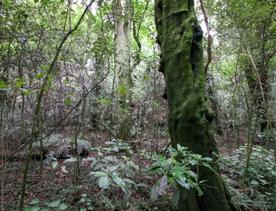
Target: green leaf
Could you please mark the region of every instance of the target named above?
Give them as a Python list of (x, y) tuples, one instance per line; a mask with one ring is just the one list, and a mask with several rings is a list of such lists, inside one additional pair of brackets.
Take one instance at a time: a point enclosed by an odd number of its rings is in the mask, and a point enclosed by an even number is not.
[(68, 169), (67, 171), (66, 166), (62, 166), (61, 170), (62, 170), (63, 173), (68, 173)]
[(143, 78), (146, 82), (147, 81), (150, 79), (150, 76), (147, 74), (145, 74)]
[(62, 203), (59, 205), (59, 209), (62, 210), (66, 210), (69, 206), (65, 203)]
[(191, 177), (193, 177), (196, 181), (198, 177), (199, 176), (192, 171), (190, 169), (188, 172), (187, 170), (187, 174)]
[(4, 0), (3, 3), (4, 1), (4, 6), (9, 7), (10, 7), (11, 3), (12, 3), (11, 0)]
[(18, 88), (19, 88), (25, 85), (26, 84), (24, 80), (25, 79), (18, 79), (15, 83), (15, 87)]
[(27, 96), (31, 94), (31, 91), (30, 90), (22, 89), (20, 90), (22, 90), (22, 94), (25, 96)]
[(70, 106), (71, 104), (72, 103), (70, 98), (68, 97), (67, 97), (64, 99), (64, 103), (66, 106)]
[(127, 87), (124, 85), (122, 84), (118, 86), (118, 92), (120, 96), (126, 96), (128, 92)]
[[(213, 160), (213, 159), (209, 157), (205, 157), (201, 159), (203, 160), (201, 161), (212, 162)], [(214, 152), (213, 154), (218, 157)]]
[(106, 189), (110, 186), (111, 182), (110, 178), (107, 176), (103, 176), (105, 177), (101, 177), (99, 180), (98, 184), (101, 189)]
[(199, 197), (203, 195), (204, 194), (201, 188), (197, 185), (194, 186), (194, 187), (197, 191)]
[(151, 173), (160, 173), (162, 170), (162, 166), (158, 165), (159, 166), (154, 166), (149, 169), (148, 171)]
[(40, 79), (44, 77), (45, 73), (46, 72), (41, 72), (43, 73), (39, 73), (35, 75), (36, 80), (37, 79)]
[(76, 157), (72, 157), (70, 158), (65, 160), (64, 163), (73, 163), (78, 161)]
[(191, 160), (188, 162), (192, 165), (195, 165), (199, 163), (197, 162), (199, 161)]
[(1, 80), (0, 81), (0, 89), (5, 89), (9, 86), (8, 85), (5, 81)]
[(95, 171), (97, 172), (91, 172), (90, 175), (92, 175), (96, 177), (103, 177), (108, 175), (104, 172), (100, 171)]
[(87, 194), (85, 193), (80, 195), (83, 196), (81, 197), (87, 198)]
[(38, 199), (33, 199), (30, 203), (30, 205), (35, 205), (40, 203), (40, 200)]
[(257, 180), (253, 180), (249, 183), (251, 183), (251, 185), (259, 185), (259, 182)]
[(186, 189), (190, 189), (190, 185), (187, 181), (186, 178), (182, 177), (175, 177), (175, 181), (182, 187)]
[(86, 202), (86, 198), (81, 198), (79, 202), (83, 203)]
[(40, 209), (40, 207), (38, 207), (34, 206), (36, 207), (24, 208), (23, 211), (39, 211)]
[(97, 99), (98, 103), (99, 103), (104, 106), (107, 106), (112, 104), (112, 103), (111, 99), (104, 96), (102, 96)]
[(59, 207), (59, 206), (61, 202), (61, 200), (55, 200), (57, 201), (48, 202), (45, 204), (49, 207), (54, 208)]
[(120, 166), (121, 165), (114, 165), (116, 166), (112, 166), (108, 168), (109, 172), (112, 172), (117, 170)]
[(59, 162), (55, 161), (51, 163), (51, 167), (54, 169), (57, 167), (58, 163)]
[(124, 189), (125, 185), (125, 183), (122, 178), (120, 178), (117, 174), (113, 174), (112, 176), (112, 180), (120, 187), (123, 189)]
[(132, 160), (128, 161), (127, 164), (128, 166), (133, 168), (134, 169), (138, 171), (139, 170), (139, 166), (135, 164)]
[(138, 185), (132, 180), (127, 178), (122, 179), (124, 180), (124, 182), (134, 185)]

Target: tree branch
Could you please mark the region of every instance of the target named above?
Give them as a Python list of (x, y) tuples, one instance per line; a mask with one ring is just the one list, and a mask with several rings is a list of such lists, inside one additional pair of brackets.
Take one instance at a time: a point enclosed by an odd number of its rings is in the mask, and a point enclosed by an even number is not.
[(206, 75), (210, 64), (212, 60), (212, 46), (213, 40), (211, 35), (211, 31), (209, 26), (209, 22), (207, 12), (204, 7), (203, 2), (203, 0), (199, 0), (201, 9), (204, 17), (204, 20), (207, 31), (208, 41), (207, 46), (208, 44), (207, 49), (207, 56), (208, 56), (206, 65), (205, 66), (205, 73)]

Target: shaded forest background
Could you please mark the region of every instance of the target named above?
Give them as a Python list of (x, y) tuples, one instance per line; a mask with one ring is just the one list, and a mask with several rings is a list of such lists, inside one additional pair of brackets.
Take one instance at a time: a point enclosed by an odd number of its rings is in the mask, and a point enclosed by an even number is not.
[[(204, 33), (203, 45), (206, 76), (206, 93), (212, 121), (212, 130), (220, 152), (216, 161), (197, 155), (183, 147), (172, 148), (167, 121), (168, 117), (167, 92), (163, 75), (160, 71), (160, 47), (156, 42), (157, 32), (155, 24), (154, 2), (150, 0), (118, 0), (78, 1), (48, 0), (22, 1), (2, 0), (0, 4), (0, 35), (1, 49), (0, 84), (1, 210), (45, 210), (174, 210), (178, 208), (178, 186), (185, 188), (195, 188), (198, 194), (203, 194), (204, 181), (200, 181), (194, 170), (195, 166), (204, 165), (208, 166), (210, 162), (219, 162), (223, 178), (235, 204), (242, 210), (276, 210), (276, 164), (276, 79), (276, 3), (272, 0), (242, 0), (196, 1), (195, 6), (198, 19)], [(178, 160), (179, 155), (184, 157), (184, 164)]]

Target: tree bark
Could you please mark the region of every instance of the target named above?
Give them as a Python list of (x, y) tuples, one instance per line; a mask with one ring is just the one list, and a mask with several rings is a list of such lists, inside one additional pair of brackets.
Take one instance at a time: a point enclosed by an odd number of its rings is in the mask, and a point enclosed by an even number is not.
[[(218, 154), (216, 143), (210, 130), (210, 124), (212, 120), (208, 108), (205, 92), (205, 73), (203, 65), (203, 56), (201, 44), (203, 35), (202, 31), (198, 23), (194, 9), (194, 4), (193, 0), (180, 0), (176, 1), (160, 0), (155, 0), (155, 16), (157, 31), (157, 41), (161, 48), (161, 59), (160, 70), (164, 73), (167, 89), (167, 95), (169, 111), (169, 118), (168, 123), (173, 146), (179, 144), (187, 147), (195, 153), (210, 157), (214, 157), (214, 153)], [(179, 210), (191, 211), (202, 210), (208, 211), (231, 210), (236, 210), (232, 203), (223, 181), (220, 175), (218, 164), (213, 164), (214, 172), (204, 167), (200, 167), (199, 174), (199, 180), (208, 180), (203, 187), (204, 195), (199, 197), (194, 189), (188, 191), (183, 189), (181, 191), (179, 203)]]
[(131, 25), (131, 7), (131, 0), (114, 0), (114, 5), (115, 27), (116, 32), (115, 39), (115, 73), (117, 74), (118, 88), (118, 99), (119, 107), (118, 114), (119, 128), (119, 132), (118, 137), (123, 140), (128, 139), (130, 135), (131, 115), (131, 107), (130, 109), (131, 101), (131, 91), (132, 83), (131, 76), (130, 57), (131, 41), (130, 37)]

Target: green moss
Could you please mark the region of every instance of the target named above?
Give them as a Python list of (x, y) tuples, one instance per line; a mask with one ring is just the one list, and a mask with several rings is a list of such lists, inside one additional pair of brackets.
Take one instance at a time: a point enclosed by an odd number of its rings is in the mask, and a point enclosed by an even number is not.
[[(189, 147), (189, 149), (196, 153), (211, 157), (213, 156), (213, 152), (218, 153), (215, 141), (210, 130), (210, 123), (206, 118), (209, 114), (205, 94), (205, 74), (203, 66), (203, 56), (201, 44), (202, 32), (198, 24), (194, 10), (192, 1), (184, 0), (173, 1), (157, 0), (155, 3), (155, 16), (158, 34), (158, 42), (161, 46), (162, 69), (164, 73), (167, 87), (167, 93), (169, 108), (169, 129), (173, 146), (180, 144)], [(179, 210), (235, 210), (231, 205), (230, 199), (220, 174), (212, 171), (207, 168), (202, 167), (200, 170), (200, 180), (207, 180), (203, 196), (199, 197), (196, 195), (194, 190), (187, 192), (181, 192), (181, 201), (179, 205)], [(219, 173), (218, 165), (214, 164), (213, 168)]]

